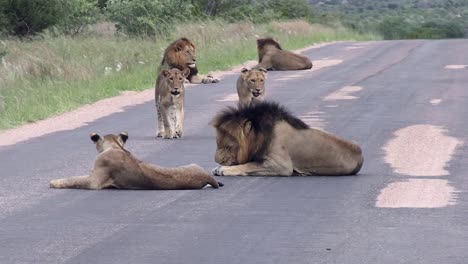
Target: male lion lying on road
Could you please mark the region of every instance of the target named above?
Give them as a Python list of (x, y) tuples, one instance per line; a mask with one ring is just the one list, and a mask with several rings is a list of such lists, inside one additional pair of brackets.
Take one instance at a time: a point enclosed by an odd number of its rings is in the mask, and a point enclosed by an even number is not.
[(193, 164), (181, 167), (173, 168), (165, 168), (152, 165), (139, 160), (129, 152), (123, 148), (125, 143), (128, 138), (128, 134), (124, 132), (117, 136), (110, 134), (102, 137), (95, 133), (90, 135), (92, 141), (96, 144), (96, 148), (99, 154), (96, 159), (93, 170), (89, 176), (79, 176), (53, 180), (49, 183), (51, 188), (64, 188), (97, 189), (111, 188), (122, 189), (159, 189), (163, 190), (178, 189), (200, 189), (209, 183), (214, 189), (224, 185), (218, 182), (198, 165)]
[(159, 68), (159, 72), (164, 69), (168, 69), (177, 68), (182, 71), (189, 69), (191, 73), (187, 76), (187, 80), (191, 83), (215, 83), (219, 82), (219, 79), (214, 78), (210, 75), (204, 76), (198, 75), (198, 70), (196, 64), (196, 49), (194, 43), (188, 39), (184, 37), (177, 40), (170, 44), (165, 50), (163, 59)]
[(257, 40), (257, 45), (259, 60), (259, 64), (254, 68), (263, 68), (269, 70), (304, 70), (312, 68), (312, 63), (309, 58), (305, 57), (305, 56), (288, 51), (282, 49), (280, 45), (276, 41), (271, 38), (266, 38)]
[(314, 175), (354, 175), (359, 171), (363, 163), (363, 156), (359, 146), (349, 141), (340, 138), (332, 134), (308, 127), (304, 122), (288, 113), (285, 109), (275, 103), (263, 101), (244, 108), (236, 109), (231, 107), (217, 115), (212, 122), (217, 131), (217, 148), (214, 161), (222, 165), (212, 170), (214, 175), (231, 176), (237, 175), (268, 176)]

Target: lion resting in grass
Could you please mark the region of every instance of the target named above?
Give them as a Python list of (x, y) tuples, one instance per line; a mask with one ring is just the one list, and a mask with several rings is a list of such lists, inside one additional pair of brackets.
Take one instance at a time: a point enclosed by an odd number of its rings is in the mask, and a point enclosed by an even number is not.
[(109, 134), (102, 137), (95, 133), (90, 135), (92, 141), (96, 144), (96, 148), (99, 153), (95, 161), (94, 167), (89, 176), (79, 176), (53, 180), (49, 183), (51, 188), (101, 189), (109, 188), (124, 189), (159, 189), (163, 190), (178, 189), (200, 189), (208, 184), (215, 188), (222, 186), (222, 183), (218, 183), (213, 177), (203, 170), (200, 166), (193, 164), (186, 166), (174, 168), (165, 168), (152, 165), (139, 160), (124, 148), (124, 144), (128, 138), (128, 134), (124, 132), (118, 135)]
[(196, 64), (196, 49), (194, 43), (184, 37), (175, 41), (166, 48), (163, 59), (158, 72), (164, 69), (169, 69), (176, 68), (182, 71), (189, 69), (191, 73), (187, 76), (187, 80), (191, 83), (215, 83), (219, 82), (219, 79), (214, 78), (210, 75), (204, 76), (198, 75), (198, 70)]
[(340, 138), (332, 134), (308, 127), (304, 122), (290, 114), (283, 108), (276, 103), (268, 102), (259, 102), (248, 107), (237, 109), (231, 107), (220, 113), (213, 119), (212, 124), (216, 129), (217, 135), (216, 139), (217, 145), (215, 161), (222, 165), (212, 170), (214, 175), (229, 176), (239, 175), (266, 176), (315, 175), (353, 175), (358, 173), (363, 163), (363, 156), (359, 146), (349, 141)]
[(304, 70), (312, 68), (312, 63), (309, 58), (305, 57), (305, 56), (288, 51), (282, 49), (278, 42), (277, 42), (271, 38), (265, 38), (263, 39), (257, 39), (257, 45), (259, 60), (259, 64), (254, 68), (263, 68), (269, 70)]
[(157, 137), (162, 137), (166, 139), (177, 138), (182, 138), (184, 117), (184, 104), (185, 90), (184, 81), (189, 73), (188, 69), (181, 71), (176, 68), (169, 70), (162, 70), (157, 79), (155, 90), (155, 99), (158, 122), (158, 128)]
[(245, 68), (243, 68), (239, 77), (237, 81), (237, 90), (239, 98), (239, 107), (245, 107), (255, 102), (263, 101), (265, 94), (265, 81), (267, 77), (267, 71), (262, 68), (249, 70)]

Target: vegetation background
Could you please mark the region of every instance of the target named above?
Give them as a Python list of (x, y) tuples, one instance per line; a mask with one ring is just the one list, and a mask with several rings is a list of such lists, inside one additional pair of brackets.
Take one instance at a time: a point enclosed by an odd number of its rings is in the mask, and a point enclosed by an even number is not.
[(392, 1), (352, 0), (309, 0), (77, 0), (0, 0), (0, 130), (49, 117), (127, 90), (143, 90), (154, 86), (156, 71), (165, 47), (176, 38), (186, 36), (196, 42), (201, 72), (225, 69), (256, 57), (255, 38), (269, 36), (279, 40), (286, 49), (302, 48), (313, 43), (337, 40), (358, 40), (412, 38), (432, 38), (463, 37), (467, 27), (467, 0), (431, 1), (406, 0)]

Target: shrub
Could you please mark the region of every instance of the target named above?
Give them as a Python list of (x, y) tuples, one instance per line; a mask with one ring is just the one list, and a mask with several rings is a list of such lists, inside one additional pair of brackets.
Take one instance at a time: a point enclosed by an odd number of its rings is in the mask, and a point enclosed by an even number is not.
[(57, 24), (62, 16), (59, 0), (0, 0), (0, 25), (3, 29), (3, 33), (23, 36), (32, 35), (42, 31), (46, 28)]
[(137, 1), (127, 0), (108, 0), (106, 9), (111, 20), (117, 23), (116, 25), (117, 29), (134, 36), (150, 36), (154, 37), (158, 34), (164, 34), (166, 33), (175, 26), (176, 22), (181, 22), (192, 18), (193, 8), (192, 4), (188, 1), (180, 0), (141, 0)]

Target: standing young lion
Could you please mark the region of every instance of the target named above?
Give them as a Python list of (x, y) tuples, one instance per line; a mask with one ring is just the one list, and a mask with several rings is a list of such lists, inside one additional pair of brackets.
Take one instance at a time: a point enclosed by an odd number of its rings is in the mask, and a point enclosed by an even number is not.
[(184, 102), (185, 92), (184, 81), (190, 72), (187, 68), (183, 72), (175, 68), (170, 70), (162, 70), (156, 81), (155, 94), (155, 99), (158, 121), (158, 128), (157, 137), (162, 137), (166, 139), (177, 138), (182, 137), (184, 116)]
[(198, 75), (198, 70), (196, 64), (196, 49), (194, 43), (184, 37), (175, 41), (168, 46), (165, 51), (159, 70), (177, 68), (182, 71), (189, 69), (190, 72), (186, 79), (191, 83), (215, 83), (219, 82), (219, 80), (210, 75), (204, 76)]
[(54, 180), (50, 181), (50, 188), (100, 189), (110, 188), (123, 189), (158, 189), (162, 190), (181, 189), (200, 189), (209, 183), (214, 189), (224, 185), (218, 182), (210, 175), (199, 166), (195, 164), (174, 168), (165, 168), (152, 165), (139, 160), (123, 147), (129, 135), (125, 132), (118, 135), (118, 136), (111, 134), (102, 137), (95, 133), (90, 134), (91, 140), (95, 143), (98, 154), (95, 161), (94, 167), (89, 176), (79, 176)]
[(254, 68), (263, 68), (269, 70), (304, 70), (312, 68), (312, 63), (309, 58), (305, 57), (305, 56), (288, 51), (282, 49), (278, 42), (275, 41), (271, 38), (265, 38), (263, 39), (257, 39), (257, 45), (259, 60), (259, 64)]
[(245, 68), (243, 68), (239, 77), (237, 81), (237, 90), (239, 98), (239, 106), (244, 107), (259, 101), (263, 101), (265, 94), (265, 81), (267, 78), (267, 71), (262, 68), (249, 70)]
[(217, 131), (217, 148), (214, 161), (222, 165), (212, 170), (215, 175), (231, 176), (236, 175), (269, 176), (312, 175), (353, 175), (358, 173), (363, 163), (362, 151), (358, 145), (329, 133), (308, 127), (305, 123), (290, 114), (276, 103), (268, 102), (260, 102), (244, 108), (236, 109), (231, 107), (217, 115), (212, 122)]

